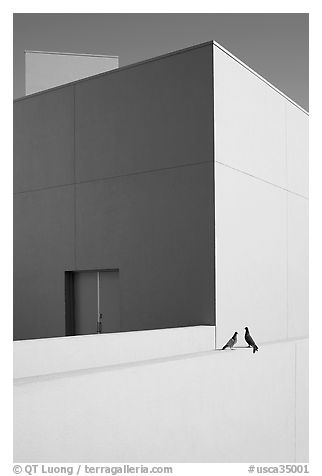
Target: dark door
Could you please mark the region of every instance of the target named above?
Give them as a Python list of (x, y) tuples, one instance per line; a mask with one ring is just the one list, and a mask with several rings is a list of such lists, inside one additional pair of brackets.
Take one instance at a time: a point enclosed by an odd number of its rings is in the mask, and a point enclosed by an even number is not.
[(120, 317), (120, 301), (119, 274), (118, 270), (102, 270), (100, 271), (89, 271), (67, 272), (66, 277), (66, 289), (73, 291), (66, 292), (66, 335), (83, 335), (101, 333), (120, 332), (121, 328)]
[(121, 330), (120, 317), (120, 301), (119, 278), (119, 272), (99, 271), (99, 311), (101, 315), (102, 327), (102, 333), (111, 332), (118, 332)]
[(86, 271), (84, 272), (78, 272), (74, 273), (74, 301), (75, 305), (74, 309), (75, 315), (75, 335), (83, 335), (96, 333), (97, 325), (98, 307), (97, 286), (97, 272), (93, 271)]

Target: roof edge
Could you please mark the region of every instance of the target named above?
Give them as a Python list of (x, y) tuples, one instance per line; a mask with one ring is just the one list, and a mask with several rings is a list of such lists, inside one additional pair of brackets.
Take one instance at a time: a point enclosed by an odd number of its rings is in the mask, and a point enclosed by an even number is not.
[[(292, 104), (304, 113), (309, 116), (309, 112), (284, 93), (258, 73), (224, 47), (219, 43), (213, 40), (194, 45), (178, 50), (173, 51), (165, 54), (150, 58), (134, 63), (127, 65), (108, 71), (77, 80), (34, 93), (14, 99), (13, 102), (23, 101), (33, 97), (67, 87), (96, 78), (102, 77), (105, 75), (114, 74), (120, 71), (132, 68), (154, 61), (161, 60), (170, 56), (171, 56), (210, 45), (214, 45), (241, 65), (253, 74)], [(92, 56), (118, 58), (118, 56), (92, 55), (86, 54), (62, 53), (56, 52), (46, 52), (49, 54), (62, 54), (80, 56)], [(25, 53), (30, 52), (39, 53), (47, 53), (44, 52), (33, 50), (25, 50)]]
[(40, 91), (24, 96), (22, 96), (13, 100), (14, 103), (21, 101), (26, 100), (33, 97), (60, 89), (66, 87), (72, 86), (95, 78), (103, 77), (103, 76), (117, 73), (117, 72), (129, 69), (154, 61), (161, 60), (171, 56), (207, 46), (213, 45), (213, 40), (198, 44), (178, 50), (173, 51), (165, 54), (150, 58), (134, 63), (127, 65), (119, 67), (115, 69), (94, 75), (57, 86), (44, 90)]
[(282, 96), (291, 103), (307, 115), (309, 116), (309, 112), (284, 93), (258, 73), (241, 60), (224, 47), (215, 41), (213, 41), (213, 45), (217, 47), (245, 68), (250, 72), (256, 76), (270, 87), (276, 92)]

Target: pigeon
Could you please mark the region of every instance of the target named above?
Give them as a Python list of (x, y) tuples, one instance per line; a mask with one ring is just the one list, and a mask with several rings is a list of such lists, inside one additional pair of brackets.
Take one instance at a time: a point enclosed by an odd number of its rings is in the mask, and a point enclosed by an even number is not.
[(235, 332), (234, 335), (233, 335), (222, 349), (223, 350), (224, 350), (229, 347), (231, 350), (232, 348), (237, 342), (237, 334), (239, 333)]
[(257, 350), (258, 352), (258, 347), (255, 343), (249, 332), (249, 331), (248, 327), (245, 327), (245, 340), (248, 345), (248, 347), (252, 347), (253, 348), (253, 352), (254, 354)]

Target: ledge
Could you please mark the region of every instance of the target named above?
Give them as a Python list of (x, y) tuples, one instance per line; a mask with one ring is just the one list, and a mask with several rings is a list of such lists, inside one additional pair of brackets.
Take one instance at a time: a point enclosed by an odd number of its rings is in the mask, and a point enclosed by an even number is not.
[(142, 331), (54, 338), (17, 341), (13, 342), (13, 375), (15, 379), (41, 376), (122, 364), (141, 362), (146, 360), (157, 359), (214, 350), (214, 326), (193, 326), (187, 327)]

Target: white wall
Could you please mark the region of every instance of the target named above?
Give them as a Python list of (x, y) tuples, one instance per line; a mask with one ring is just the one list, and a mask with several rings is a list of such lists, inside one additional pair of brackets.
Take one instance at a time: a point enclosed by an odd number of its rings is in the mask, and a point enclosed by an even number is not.
[(118, 56), (96, 55), (89, 55), (60, 53), (25, 51), (25, 89), (26, 95), (41, 91), (90, 76), (118, 68)]
[(217, 322), (217, 345), (222, 346), (234, 331), (239, 332), (240, 342), (244, 341), (244, 327), (248, 326), (258, 343), (281, 340), (287, 338), (287, 229), (286, 225), (287, 197), (285, 191), (220, 164), (216, 164), (216, 238), (217, 264), (216, 268)]
[(216, 46), (215, 48), (215, 96), (216, 160), (230, 166), (282, 187), (286, 187), (286, 172), (285, 149), (286, 145), (285, 122), (285, 98), (279, 94), (247, 69)]
[(214, 326), (192, 326), (168, 329), (161, 329), (133, 332), (110, 333), (106, 334), (63, 337), (57, 338), (15, 341), (13, 348), (14, 379), (28, 378), (101, 367), (168, 357), (212, 350), (214, 346)]
[(308, 198), (309, 194), (309, 117), (292, 104), (286, 101), (286, 142), (287, 170), (288, 174), (287, 179), (287, 186), (288, 190)]
[(263, 346), (254, 356), (249, 349), (214, 351), (117, 366), (24, 379), (16, 379), (14, 389), (14, 461), (19, 462), (127, 462), (284, 462), (307, 461), (307, 431), (306, 374), (301, 368), (305, 359), (300, 358), (300, 352), (306, 354), (307, 346), (301, 341)]
[[(295, 447), (295, 460), (304, 462), (308, 460), (308, 288), (308, 115), (247, 67), (214, 44), (215, 100), (214, 110), (215, 124), (216, 270), (217, 348), (221, 348), (234, 331), (240, 332), (238, 345), (244, 345), (244, 327), (248, 326), (259, 347), (263, 368), (267, 365), (276, 370), (281, 365), (284, 369), (286, 382), (294, 377), (293, 402), (291, 395), (284, 417), (294, 412), (295, 442), (288, 433), (284, 434)], [(278, 375), (275, 384), (279, 386), (284, 399), (288, 391)], [(262, 385), (267, 389), (267, 374), (258, 379), (258, 390)], [(266, 430), (273, 440), (274, 416)], [(276, 348), (289, 349), (290, 355), (279, 354), (276, 360)], [(257, 396), (252, 396), (244, 406), (256, 405)], [(246, 362), (247, 373), (253, 372)], [(265, 408), (264, 415), (268, 416), (269, 412)], [(286, 452), (287, 443), (283, 442), (284, 448)], [(293, 339), (303, 339), (296, 343)]]
[(308, 317), (309, 303), (309, 232), (308, 228), (309, 212), (309, 204), (308, 200), (294, 194), (288, 193), (288, 258), (287, 262), (288, 272), (288, 338), (308, 336), (309, 330), (309, 321)]
[(308, 339), (305, 339), (296, 343), (295, 363), (296, 373), (296, 397), (295, 401), (296, 409), (295, 419), (296, 429), (296, 442), (295, 440), (296, 448), (296, 458), (298, 462), (303, 462), (308, 461), (309, 453), (309, 401), (308, 397), (309, 393), (309, 358)]
[(221, 347), (234, 331), (240, 331), (242, 342), (245, 326), (249, 327), (258, 344), (308, 336), (308, 115), (246, 67), (217, 46), (214, 46), (215, 96), (215, 166), (216, 196), (216, 246), (217, 266), (216, 270), (217, 328), (217, 345)]

